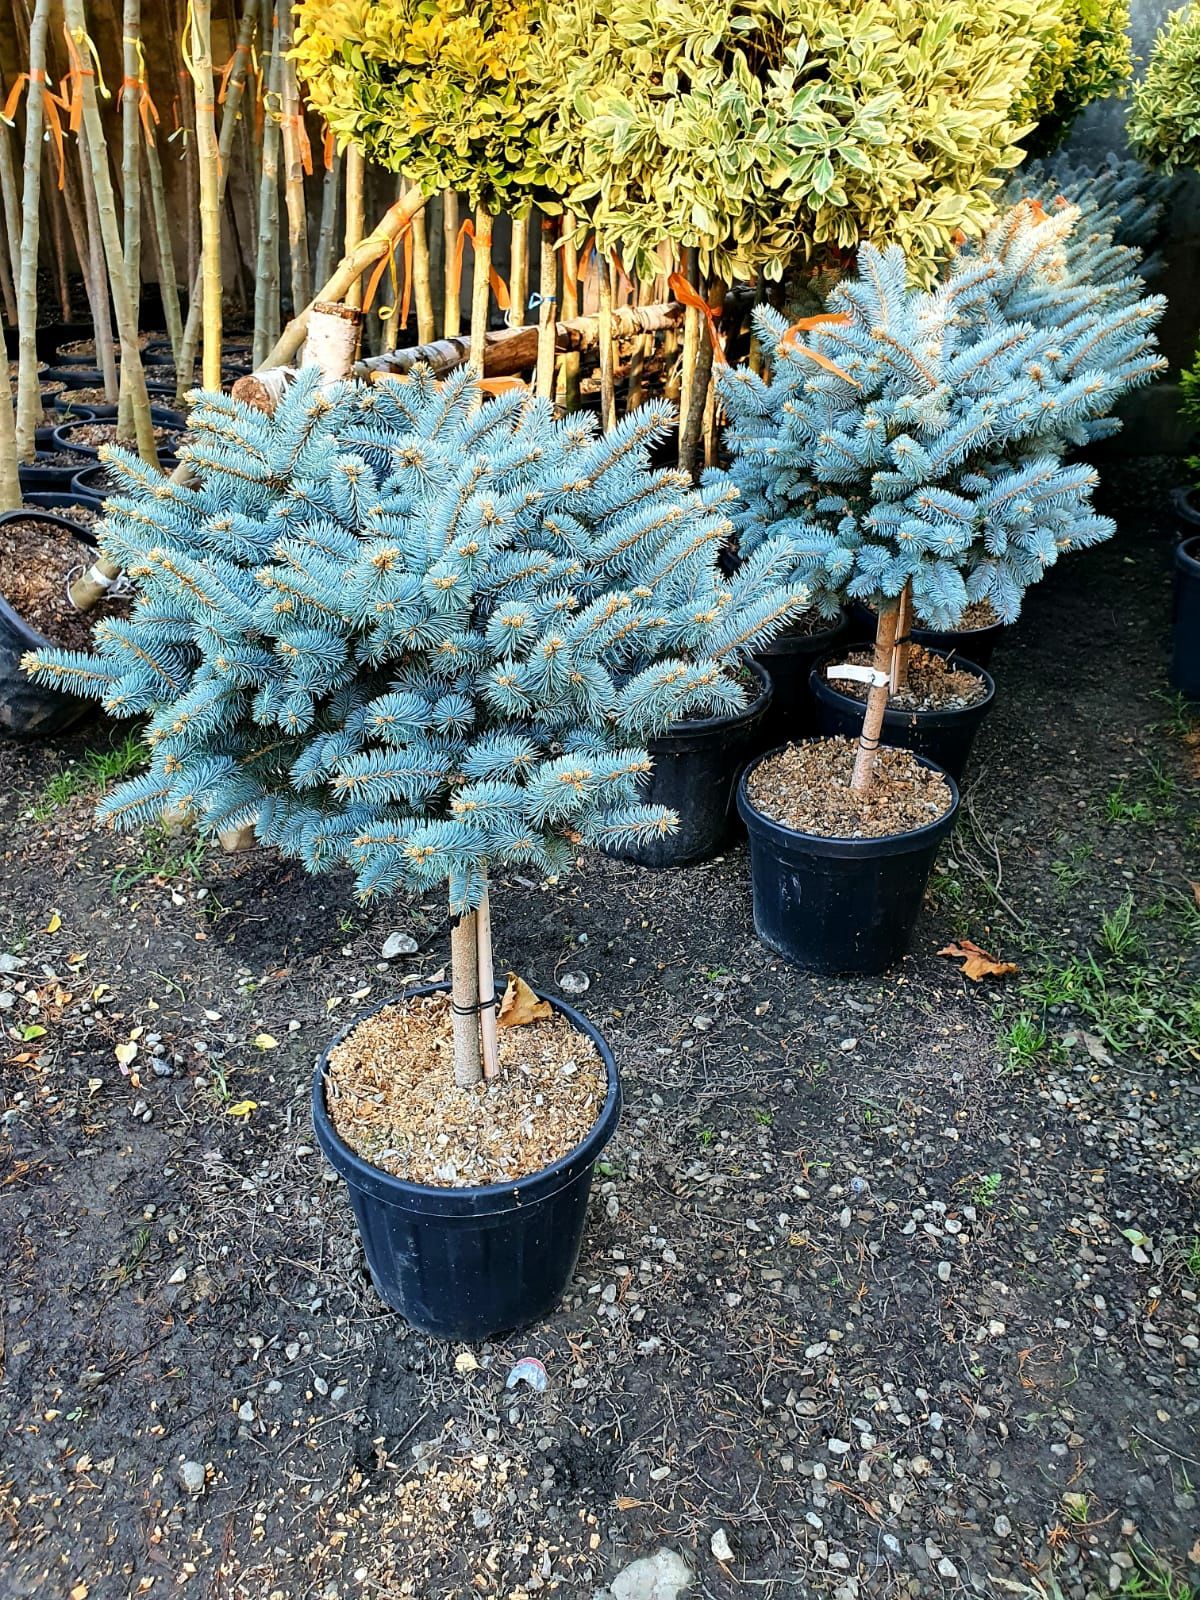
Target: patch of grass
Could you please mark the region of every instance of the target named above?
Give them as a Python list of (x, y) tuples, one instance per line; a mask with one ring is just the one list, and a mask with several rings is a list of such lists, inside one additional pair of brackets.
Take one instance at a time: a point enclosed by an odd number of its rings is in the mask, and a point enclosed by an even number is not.
[(1043, 1024), (1030, 1012), (1021, 1012), (1001, 1034), (1000, 1045), (1006, 1070), (1012, 1072), (1017, 1071), (1026, 1066), (1044, 1050), (1048, 1043), (1048, 1033)]
[(46, 820), (56, 811), (76, 797), (91, 793), (101, 795), (114, 782), (130, 775), (147, 761), (146, 749), (136, 735), (128, 733), (121, 742), (109, 748), (88, 751), (80, 760), (62, 769), (47, 782), (33, 809), (34, 818), (39, 821)]
[(981, 1177), (971, 1192), (971, 1201), (977, 1208), (990, 1208), (998, 1198), (1002, 1182), (1001, 1173), (991, 1173)]
[(1200, 1600), (1200, 1590), (1187, 1579), (1178, 1575), (1169, 1562), (1146, 1546), (1130, 1550), (1135, 1566), (1125, 1580), (1118, 1594), (1126, 1600)]
[(1140, 937), (1133, 923), (1134, 900), (1132, 895), (1128, 895), (1114, 911), (1105, 915), (1102, 919), (1098, 937), (1100, 945), (1109, 956), (1118, 960), (1132, 956), (1140, 947)]
[(152, 877), (168, 883), (186, 877), (198, 880), (201, 875), (201, 864), (205, 851), (205, 840), (195, 835), (175, 835), (160, 827), (146, 830), (142, 836), (142, 853), (136, 861), (118, 869), (112, 880), (112, 893), (119, 894)]
[(1106, 797), (1103, 807), (1105, 819), (1115, 825), (1135, 824), (1139, 825), (1148, 823), (1154, 820), (1154, 807), (1147, 801), (1142, 799), (1130, 800), (1126, 798), (1124, 781), (1115, 790)]
[(754, 1108), (752, 1111), (754, 1121), (761, 1126), (770, 1127), (773, 1122), (773, 1113), (768, 1110), (760, 1108)]
[(1193, 1279), (1200, 1281), (1200, 1237), (1196, 1237), (1191, 1242), (1186, 1251), (1184, 1263), (1186, 1269)]
[(712, 1145), (716, 1137), (715, 1130), (710, 1127), (698, 1129), (697, 1137), (702, 1146), (707, 1149)]
[(1084, 844), (1072, 848), (1064, 859), (1055, 860), (1050, 866), (1061, 894), (1065, 894), (1080, 884), (1088, 876), (1088, 864), (1094, 855), (1094, 847), (1090, 844)]
[(1164, 719), (1156, 725), (1158, 730), (1178, 738), (1184, 737), (1192, 731), (1196, 722), (1195, 708), (1181, 692), (1172, 693), (1158, 691), (1155, 696), (1167, 707)]

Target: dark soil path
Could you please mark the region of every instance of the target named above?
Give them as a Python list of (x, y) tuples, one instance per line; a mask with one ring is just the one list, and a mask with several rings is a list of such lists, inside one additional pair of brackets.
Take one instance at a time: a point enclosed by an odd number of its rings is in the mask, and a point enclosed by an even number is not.
[[(627, 1115), (598, 1187), (572, 1300), (542, 1329), (474, 1352), (430, 1343), (381, 1309), (365, 1283), (347, 1203), (314, 1147), (306, 1104), (313, 1057), (344, 1016), (442, 963), (442, 908), (400, 899), (367, 916), (342, 878), (315, 881), (267, 852), (229, 859), (184, 838), (115, 839), (95, 826), (82, 756), (113, 738), (98, 728), (57, 746), (0, 749), (0, 997), (1, 1596), (103, 1600), (178, 1594), (216, 1600), (563, 1595), (587, 1600), (633, 1557), (669, 1543), (689, 1560), (704, 1596), (1186, 1595), (1200, 1576), (1200, 1233), (1197, 735), (1163, 697), (1171, 545), (1162, 472), (1142, 462), (1107, 471), (1122, 537), (1052, 573), (995, 659), (999, 700), (981, 735), (961, 826), (939, 869), (911, 958), (884, 980), (818, 981), (785, 968), (753, 939), (743, 847), (707, 866), (660, 876), (599, 859), (556, 886), (515, 879), (496, 886), (498, 959), (543, 986), (586, 973), (584, 1007), (607, 1031), (626, 1079)], [(1018, 976), (971, 985), (938, 949), (963, 936), (1021, 967)], [(547, 1393), (503, 1388), (511, 1363), (527, 1352), (546, 1362)], [(381, 943), (399, 929), (428, 950), (383, 967)]]

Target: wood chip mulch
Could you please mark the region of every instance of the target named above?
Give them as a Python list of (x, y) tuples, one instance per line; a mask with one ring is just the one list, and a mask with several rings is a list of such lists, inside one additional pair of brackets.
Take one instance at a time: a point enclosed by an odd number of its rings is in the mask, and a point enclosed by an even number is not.
[(88, 546), (49, 524), (32, 518), (0, 525), (0, 592), (25, 623), (54, 643), (73, 650), (90, 650), (94, 623), (103, 619), (129, 614), (128, 600), (104, 603), (89, 613), (77, 612), (66, 594), (70, 572), (91, 562)]
[(464, 1187), (515, 1181), (549, 1165), (581, 1143), (598, 1116), (608, 1089), (604, 1064), (590, 1039), (576, 1030), (561, 1013), (528, 1025), (502, 1029), (499, 1036), (500, 1077), (466, 1089), (454, 1085), (450, 998), (440, 993), (386, 1007), (363, 1021), (330, 1053), (326, 1100), (336, 1132), (362, 1159), (408, 1181), (437, 1186)]
[(854, 791), (850, 786), (858, 740), (852, 738), (831, 738), (794, 743), (756, 767), (746, 783), (750, 800), (766, 817), (786, 827), (828, 838), (868, 838), (906, 832), (928, 825), (949, 810), (952, 795), (942, 776), (921, 765), (909, 750), (883, 746), (874, 757), (875, 782), (867, 792)]
[[(987, 698), (986, 682), (974, 672), (951, 667), (945, 656), (914, 644), (910, 650), (907, 686), (889, 697), (889, 708), (920, 711), (964, 709)], [(848, 680), (829, 680), (839, 691), (865, 703), (869, 690), (868, 685)], [(870, 667), (874, 661), (872, 649), (851, 651), (844, 659), (850, 664)]]

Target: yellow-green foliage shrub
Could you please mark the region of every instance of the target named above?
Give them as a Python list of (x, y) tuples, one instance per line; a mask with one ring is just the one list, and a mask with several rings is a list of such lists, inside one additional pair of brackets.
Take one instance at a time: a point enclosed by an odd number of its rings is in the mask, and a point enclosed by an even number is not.
[(1065, 31), (1069, 0), (794, 0), (562, 0), (536, 34), (543, 78), (556, 70), (566, 87), (545, 136), (561, 172), (574, 175), (569, 203), (590, 212), (601, 241), (645, 266), (659, 240), (699, 249), (702, 266), (725, 277), (779, 276), (791, 257), (826, 259), (867, 239), (901, 244), (917, 267), (931, 269), (958, 231), (976, 236), (993, 212), (992, 198), (1023, 153), (1017, 141), (1026, 130), (1021, 103), (1032, 69)]
[(296, 64), (312, 103), (342, 140), (358, 144), (372, 161), (405, 175), (429, 193), (450, 186), (494, 212), (524, 203), (543, 176), (535, 124), (540, 112), (540, 88), (532, 71), (531, 6), (523, 3), (475, 3), (465, 0), (304, 0), (296, 7)]
[(1059, 141), (1080, 111), (1095, 100), (1123, 94), (1132, 72), (1133, 58), (1129, 34), (1129, 0), (1067, 0), (1063, 7), (1062, 28), (1046, 44), (1034, 62), (1018, 111), (1023, 119), (1039, 125), (1027, 143), (1039, 150), (1047, 150)]
[(1128, 129), (1132, 143), (1145, 160), (1170, 172), (1182, 166), (1200, 169), (1200, 7), (1194, 3), (1171, 13), (1156, 38), (1146, 72), (1135, 90)]

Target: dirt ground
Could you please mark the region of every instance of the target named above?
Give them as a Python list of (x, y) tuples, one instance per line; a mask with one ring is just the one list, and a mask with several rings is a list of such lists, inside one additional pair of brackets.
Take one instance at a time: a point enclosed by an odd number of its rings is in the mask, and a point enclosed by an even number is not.
[[(113, 838), (91, 820), (97, 788), (123, 763), (120, 732), (96, 724), (57, 745), (0, 747), (0, 1244), (6, 1269), (0, 1306), (0, 1596), (103, 1600), (166, 1594), (233, 1600), (564, 1595), (592, 1600), (628, 1562), (667, 1544), (694, 1569), (693, 1595), (728, 1597), (992, 1595), (1189, 1597), (1200, 1578), (1200, 1119), (1199, 1115), (1200, 735), (1164, 690), (1171, 546), (1166, 463), (1105, 469), (1121, 538), (1054, 571), (995, 657), (999, 697), (979, 739), (958, 832), (939, 865), (910, 959), (884, 979), (819, 980), (787, 968), (754, 940), (743, 844), (712, 864), (660, 875), (597, 859), (554, 886), (513, 877), (495, 887), (498, 962), (551, 990), (567, 972), (591, 980), (579, 1004), (607, 1033), (625, 1078), (625, 1120), (598, 1178), (584, 1250), (567, 1304), (542, 1328), (470, 1352), (411, 1333), (367, 1286), (345, 1194), (314, 1146), (307, 1104), (313, 1059), (348, 1014), (440, 968), (447, 946), (441, 905), (401, 899), (364, 914), (343, 877), (315, 880), (266, 851), (229, 859), (184, 837)], [(972, 984), (939, 949), (965, 936), (1020, 971)], [(510, 1366), (527, 1353), (546, 1363), (546, 1393), (504, 1389)], [(398, 930), (422, 949), (384, 965), (380, 946)]]

